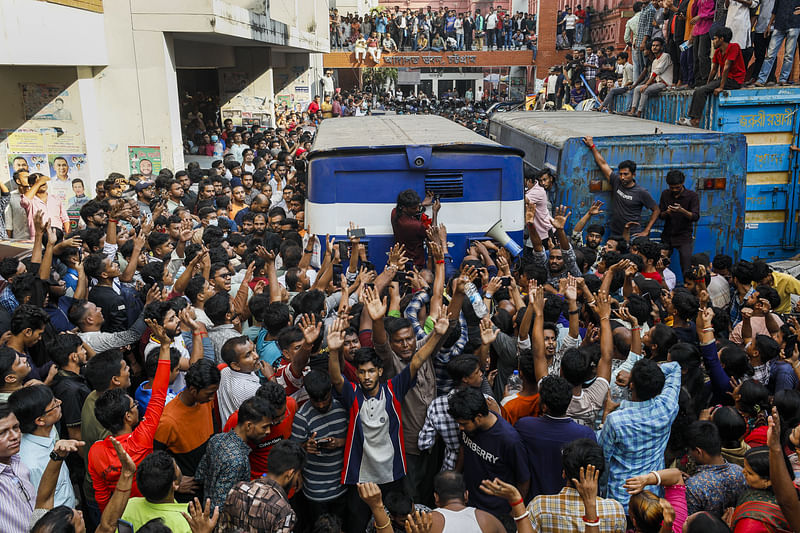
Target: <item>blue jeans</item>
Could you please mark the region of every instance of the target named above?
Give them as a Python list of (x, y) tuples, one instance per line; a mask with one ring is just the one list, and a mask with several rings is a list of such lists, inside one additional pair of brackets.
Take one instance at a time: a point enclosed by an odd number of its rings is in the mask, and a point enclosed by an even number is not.
[(456, 34), (457, 44), (458, 50), (463, 50), (464, 48), (464, 34), (462, 33), (458, 33)]
[(782, 66), (778, 81), (783, 82), (787, 81), (791, 73), (798, 37), (800, 34), (800, 28), (792, 28), (785, 31), (775, 29), (771, 38), (766, 56), (757, 80), (760, 83), (765, 83), (770, 72), (777, 58), (777, 54), (781, 44), (785, 41), (785, 47)]
[(576, 33), (575, 40), (576, 38), (576, 43), (579, 44), (583, 42), (583, 38), (584, 24), (582, 23), (576, 23), (576, 28), (575, 26)]

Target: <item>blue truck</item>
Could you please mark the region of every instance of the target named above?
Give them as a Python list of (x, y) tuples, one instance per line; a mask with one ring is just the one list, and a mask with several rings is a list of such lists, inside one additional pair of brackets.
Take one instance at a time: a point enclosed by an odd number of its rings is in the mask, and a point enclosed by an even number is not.
[[(595, 112), (565, 111), (543, 112), (511, 112), (493, 116), (489, 126), (489, 138), (502, 144), (516, 147), (525, 152), (524, 165), (537, 170), (547, 168), (558, 172), (553, 202), (570, 206), (573, 211), (572, 224), (585, 213), (596, 198), (605, 202), (605, 219), (591, 221), (606, 224), (610, 208), (610, 187), (598, 168), (590, 151), (581, 139), (590, 135), (605, 159), (614, 169), (620, 161), (630, 159), (637, 163), (636, 181), (648, 190), (657, 202), (662, 191), (668, 188), (664, 178), (670, 169), (680, 169), (687, 177), (686, 186), (698, 192), (700, 199), (700, 220), (695, 226), (695, 250), (714, 254), (725, 253), (739, 259), (744, 253), (742, 248), (745, 214), (746, 147), (744, 135), (736, 133), (720, 133), (619, 115)], [(658, 222), (652, 231), (651, 238), (658, 239), (663, 223)], [(649, 217), (649, 212), (643, 212), (642, 225)], [(677, 251), (672, 263), (677, 264)]]
[(429, 190), (443, 202), (438, 219), (447, 226), (451, 257), (459, 264), (471, 240), (480, 239), (500, 219), (509, 236), (519, 244), (522, 240), (524, 217), (522, 152), (515, 148), (503, 146), (445, 118), (431, 115), (386, 115), (381, 116), (351, 117), (322, 121), (309, 154), (308, 194), (306, 220), (310, 231), (319, 235), (329, 234), (345, 240), (350, 221), (365, 229), (369, 260), (378, 266), (386, 263), (388, 250), (394, 242), (390, 217), (399, 192), (413, 188), (422, 199)]
[[(776, 87), (748, 88), (723, 92), (718, 96), (711, 96), (706, 103), (700, 125), (703, 129), (726, 133), (738, 133), (744, 135), (747, 145), (746, 205), (742, 251), (742, 258), (758, 257), (770, 261), (787, 259), (800, 253), (800, 236), (798, 230), (800, 203), (798, 181), (800, 177), (800, 153), (792, 148), (800, 148), (800, 87)], [(669, 90), (650, 100), (642, 118), (674, 125), (681, 116), (686, 116), (692, 97), (692, 91)], [(621, 111), (627, 109), (631, 96), (629, 92), (615, 99), (614, 110)]]

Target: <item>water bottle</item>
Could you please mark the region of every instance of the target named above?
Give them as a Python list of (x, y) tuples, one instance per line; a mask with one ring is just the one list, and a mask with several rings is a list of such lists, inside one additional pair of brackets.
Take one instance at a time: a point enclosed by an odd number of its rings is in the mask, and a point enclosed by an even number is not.
[(477, 317), (481, 319), (488, 314), (488, 310), (480, 294), (475, 286), (472, 282), (468, 282), (465, 286), (465, 293), (467, 298), (470, 302)]
[(522, 382), (518, 370), (514, 370), (512, 375), (508, 378), (507, 387), (508, 395), (512, 395), (521, 391), (522, 389)]

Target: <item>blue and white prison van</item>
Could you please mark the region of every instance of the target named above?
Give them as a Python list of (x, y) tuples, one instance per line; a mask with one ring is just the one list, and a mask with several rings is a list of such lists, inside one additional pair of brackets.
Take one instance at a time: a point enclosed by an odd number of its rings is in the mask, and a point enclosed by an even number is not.
[[(309, 155), (308, 192), (305, 220), (311, 232), (323, 236), (327, 234), (346, 240), (350, 221), (365, 229), (368, 259), (379, 268), (386, 263), (388, 251), (394, 243), (391, 215), (399, 193), (407, 189), (415, 190), (422, 200), (428, 190), (438, 195), (442, 203), (438, 220), (447, 226), (450, 256), (459, 264), (470, 241), (484, 238), (484, 234), (500, 219), (513, 241), (521, 244), (524, 224), (523, 152), (518, 149), (501, 145), (445, 118), (433, 115), (384, 115), (340, 118), (323, 121), (319, 127)], [(433, 217), (429, 207), (427, 215)]]

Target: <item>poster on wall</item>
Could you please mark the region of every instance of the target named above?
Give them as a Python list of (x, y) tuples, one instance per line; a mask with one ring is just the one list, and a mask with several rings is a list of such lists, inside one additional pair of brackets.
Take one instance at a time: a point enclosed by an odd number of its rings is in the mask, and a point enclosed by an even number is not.
[(73, 117), (70, 94), (65, 85), (59, 84), (20, 83), (25, 120), (51, 120), (72, 121)]
[(156, 146), (128, 146), (128, 157), (130, 174), (142, 174), (144, 180), (149, 180), (154, 179), (154, 175), (158, 174), (162, 168), (161, 151), (160, 147)]
[(249, 83), (249, 77), (246, 72), (228, 71), (223, 71), (222, 76), (222, 85), (224, 93), (237, 93), (246, 89)]
[(49, 192), (63, 201), (67, 205), (68, 201), (75, 196), (75, 186), (81, 185), (71, 183), (76, 179), (81, 179), (84, 183), (87, 178), (86, 171), (86, 154), (48, 154), (48, 160), (50, 167), (50, 174), (51, 180), (49, 186)]
[(242, 126), (242, 109), (235, 109), (227, 108), (229, 109), (221, 108), (221, 114), (223, 122), (227, 119), (231, 119), (234, 126)]
[(48, 160), (46, 154), (30, 154), (8, 153), (9, 174), (13, 177), (14, 173), (19, 170), (26, 170), (31, 173), (39, 173), (50, 176), (50, 170)]

